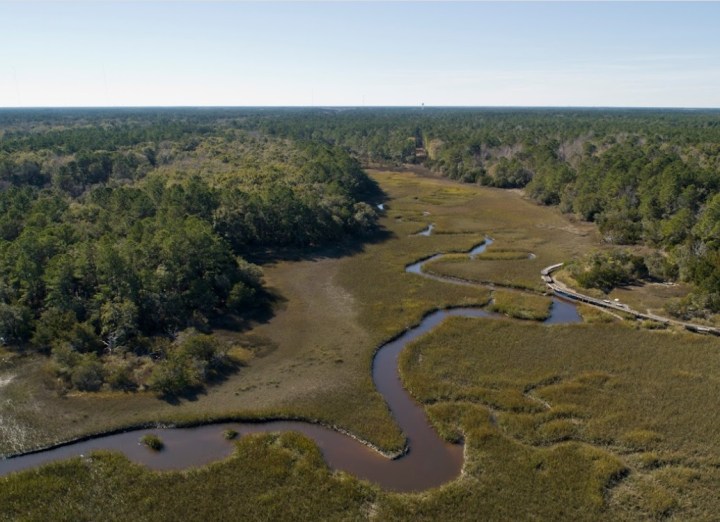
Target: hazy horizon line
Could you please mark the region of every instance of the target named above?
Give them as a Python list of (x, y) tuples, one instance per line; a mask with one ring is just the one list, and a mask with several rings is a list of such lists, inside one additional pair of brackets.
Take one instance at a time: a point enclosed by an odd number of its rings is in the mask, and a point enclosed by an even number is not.
[(0, 106), (0, 110), (45, 110), (50, 109), (54, 110), (93, 109), (384, 109), (389, 108), (410, 109), (530, 109), (607, 109), (654, 110), (658, 109), (671, 110), (720, 110), (720, 106), (713, 107), (701, 106), (649, 106), (638, 105), (634, 106), (628, 105), (319, 105), (314, 105), (90, 105), (84, 106), (80, 105), (56, 106), (49, 105), (25, 106)]

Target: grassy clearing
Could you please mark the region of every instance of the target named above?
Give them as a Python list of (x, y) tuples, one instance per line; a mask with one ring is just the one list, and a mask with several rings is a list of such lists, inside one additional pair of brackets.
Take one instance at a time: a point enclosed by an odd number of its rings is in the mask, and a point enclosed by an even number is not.
[[(718, 469), (720, 446), (714, 403), (720, 388), (720, 340), (673, 331), (651, 331), (615, 324), (570, 325), (549, 327), (527, 323), (453, 318), (405, 350), (400, 361), (404, 381), (415, 397), (429, 405), (430, 416), (447, 438), (457, 437), (468, 415), (485, 415), (490, 438), (505, 439), (505, 446), (479, 447), (477, 451), (495, 462), (512, 458), (514, 445), (522, 446), (525, 457), (505, 467), (496, 467), (489, 478), (485, 467), (476, 479), (512, 484), (527, 480), (529, 463), (559, 449), (594, 452), (608, 481), (599, 499), (591, 488), (574, 492), (569, 505), (583, 502), (590, 507), (589, 518), (640, 519), (674, 516), (678, 519), (712, 518), (718, 502), (709, 492), (720, 485)], [(506, 504), (533, 502), (534, 494), (521, 488), (497, 503), (502, 510)], [(580, 464), (563, 469), (567, 481), (587, 481), (592, 475)], [(528, 512), (556, 518), (565, 518), (567, 511), (544, 512), (540, 508)], [(470, 499), (481, 492), (474, 485), (465, 491), (461, 483), (453, 485)], [(629, 476), (616, 484), (612, 481), (628, 469)], [(449, 505), (446, 511), (435, 511), (436, 516), (454, 515)], [(562, 498), (564, 491), (552, 490), (547, 495)], [(556, 475), (551, 482), (555, 488), (563, 479)], [(561, 470), (544, 468), (551, 476)], [(592, 497), (600, 503), (593, 509)]]
[(663, 315), (668, 315), (664, 308), (669, 300), (682, 298), (691, 291), (691, 287), (683, 283), (671, 285), (656, 283), (646, 283), (642, 285), (618, 288), (612, 290), (608, 295), (610, 299), (617, 299), (635, 309)]
[(552, 304), (552, 300), (547, 297), (504, 291), (496, 291), (493, 295), (493, 301), (490, 308), (494, 311), (515, 318), (541, 321), (549, 317)]

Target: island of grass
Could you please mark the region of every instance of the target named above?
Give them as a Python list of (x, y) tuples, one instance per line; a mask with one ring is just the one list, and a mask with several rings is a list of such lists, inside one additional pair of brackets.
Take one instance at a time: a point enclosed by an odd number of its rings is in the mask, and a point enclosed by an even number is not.
[(227, 429), (223, 431), (222, 435), (224, 439), (229, 440), (233, 440), (237, 438), (239, 434), (236, 430), (232, 429)]
[(157, 452), (164, 449), (164, 443), (160, 437), (154, 434), (145, 434), (140, 439), (140, 443), (152, 450)]
[(549, 317), (552, 304), (551, 298), (543, 296), (504, 290), (498, 290), (493, 293), (493, 301), (490, 307), (491, 310), (514, 318), (541, 321)]

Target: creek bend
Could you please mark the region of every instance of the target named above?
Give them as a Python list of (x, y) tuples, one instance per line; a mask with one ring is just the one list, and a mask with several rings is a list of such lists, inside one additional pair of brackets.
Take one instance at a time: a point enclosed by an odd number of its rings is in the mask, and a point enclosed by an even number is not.
[[(373, 360), (372, 374), (375, 385), (385, 400), (393, 416), (407, 439), (407, 452), (398, 458), (391, 459), (349, 435), (328, 427), (301, 421), (229, 422), (182, 428), (159, 428), (137, 429), (95, 437), (5, 459), (0, 461), (0, 476), (34, 467), (46, 463), (83, 455), (96, 450), (119, 451), (132, 461), (156, 470), (175, 470), (204, 465), (231, 456), (234, 445), (222, 437), (223, 430), (232, 429), (241, 434), (295, 431), (314, 439), (330, 468), (344, 471), (375, 483), (388, 490), (409, 492), (424, 490), (441, 485), (459, 476), (463, 463), (463, 445), (444, 442), (430, 424), (424, 410), (403, 387), (398, 374), (398, 357), (403, 348), (409, 343), (435, 328), (447, 317), (499, 318), (503, 317), (477, 308), (453, 308), (435, 311), (425, 316), (420, 323), (379, 348)], [(545, 322), (549, 324), (580, 322), (575, 306), (554, 297), (551, 315)], [(161, 452), (155, 452), (138, 443), (139, 438), (146, 434), (155, 434), (161, 438), (165, 446)], [(422, 264), (441, 255), (407, 266), (406, 271), (429, 277), (421, 271)], [(489, 245), (487, 241), (470, 251), (470, 256), (480, 253)]]

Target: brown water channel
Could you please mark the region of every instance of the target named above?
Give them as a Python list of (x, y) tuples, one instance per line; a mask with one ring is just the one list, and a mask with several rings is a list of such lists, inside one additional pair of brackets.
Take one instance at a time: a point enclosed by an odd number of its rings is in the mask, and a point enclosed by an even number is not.
[[(400, 458), (390, 459), (350, 436), (330, 428), (315, 424), (299, 421), (232, 422), (187, 428), (138, 429), (89, 439), (18, 456), (0, 461), (0, 476), (54, 461), (87, 454), (98, 449), (123, 452), (131, 461), (143, 464), (154, 470), (174, 470), (203, 465), (228, 457), (233, 452), (233, 444), (223, 438), (222, 431), (232, 429), (243, 435), (252, 433), (296, 431), (305, 434), (316, 442), (330, 468), (345, 471), (394, 491), (418, 491), (438, 486), (458, 477), (463, 463), (463, 446), (444, 442), (431, 426), (423, 408), (412, 399), (402, 386), (397, 369), (398, 355), (407, 344), (438, 326), (444, 319), (451, 316), (472, 317), (501, 317), (472, 307), (436, 311), (426, 316), (419, 325), (406, 331), (396, 339), (381, 346), (374, 357), (372, 372), (375, 385), (386, 401), (396, 421), (408, 440), (407, 452)], [(554, 299), (551, 316), (546, 323), (578, 322), (580, 318), (572, 304)], [(157, 434), (166, 445), (161, 452), (153, 452), (139, 443), (139, 438), (146, 434)]]

